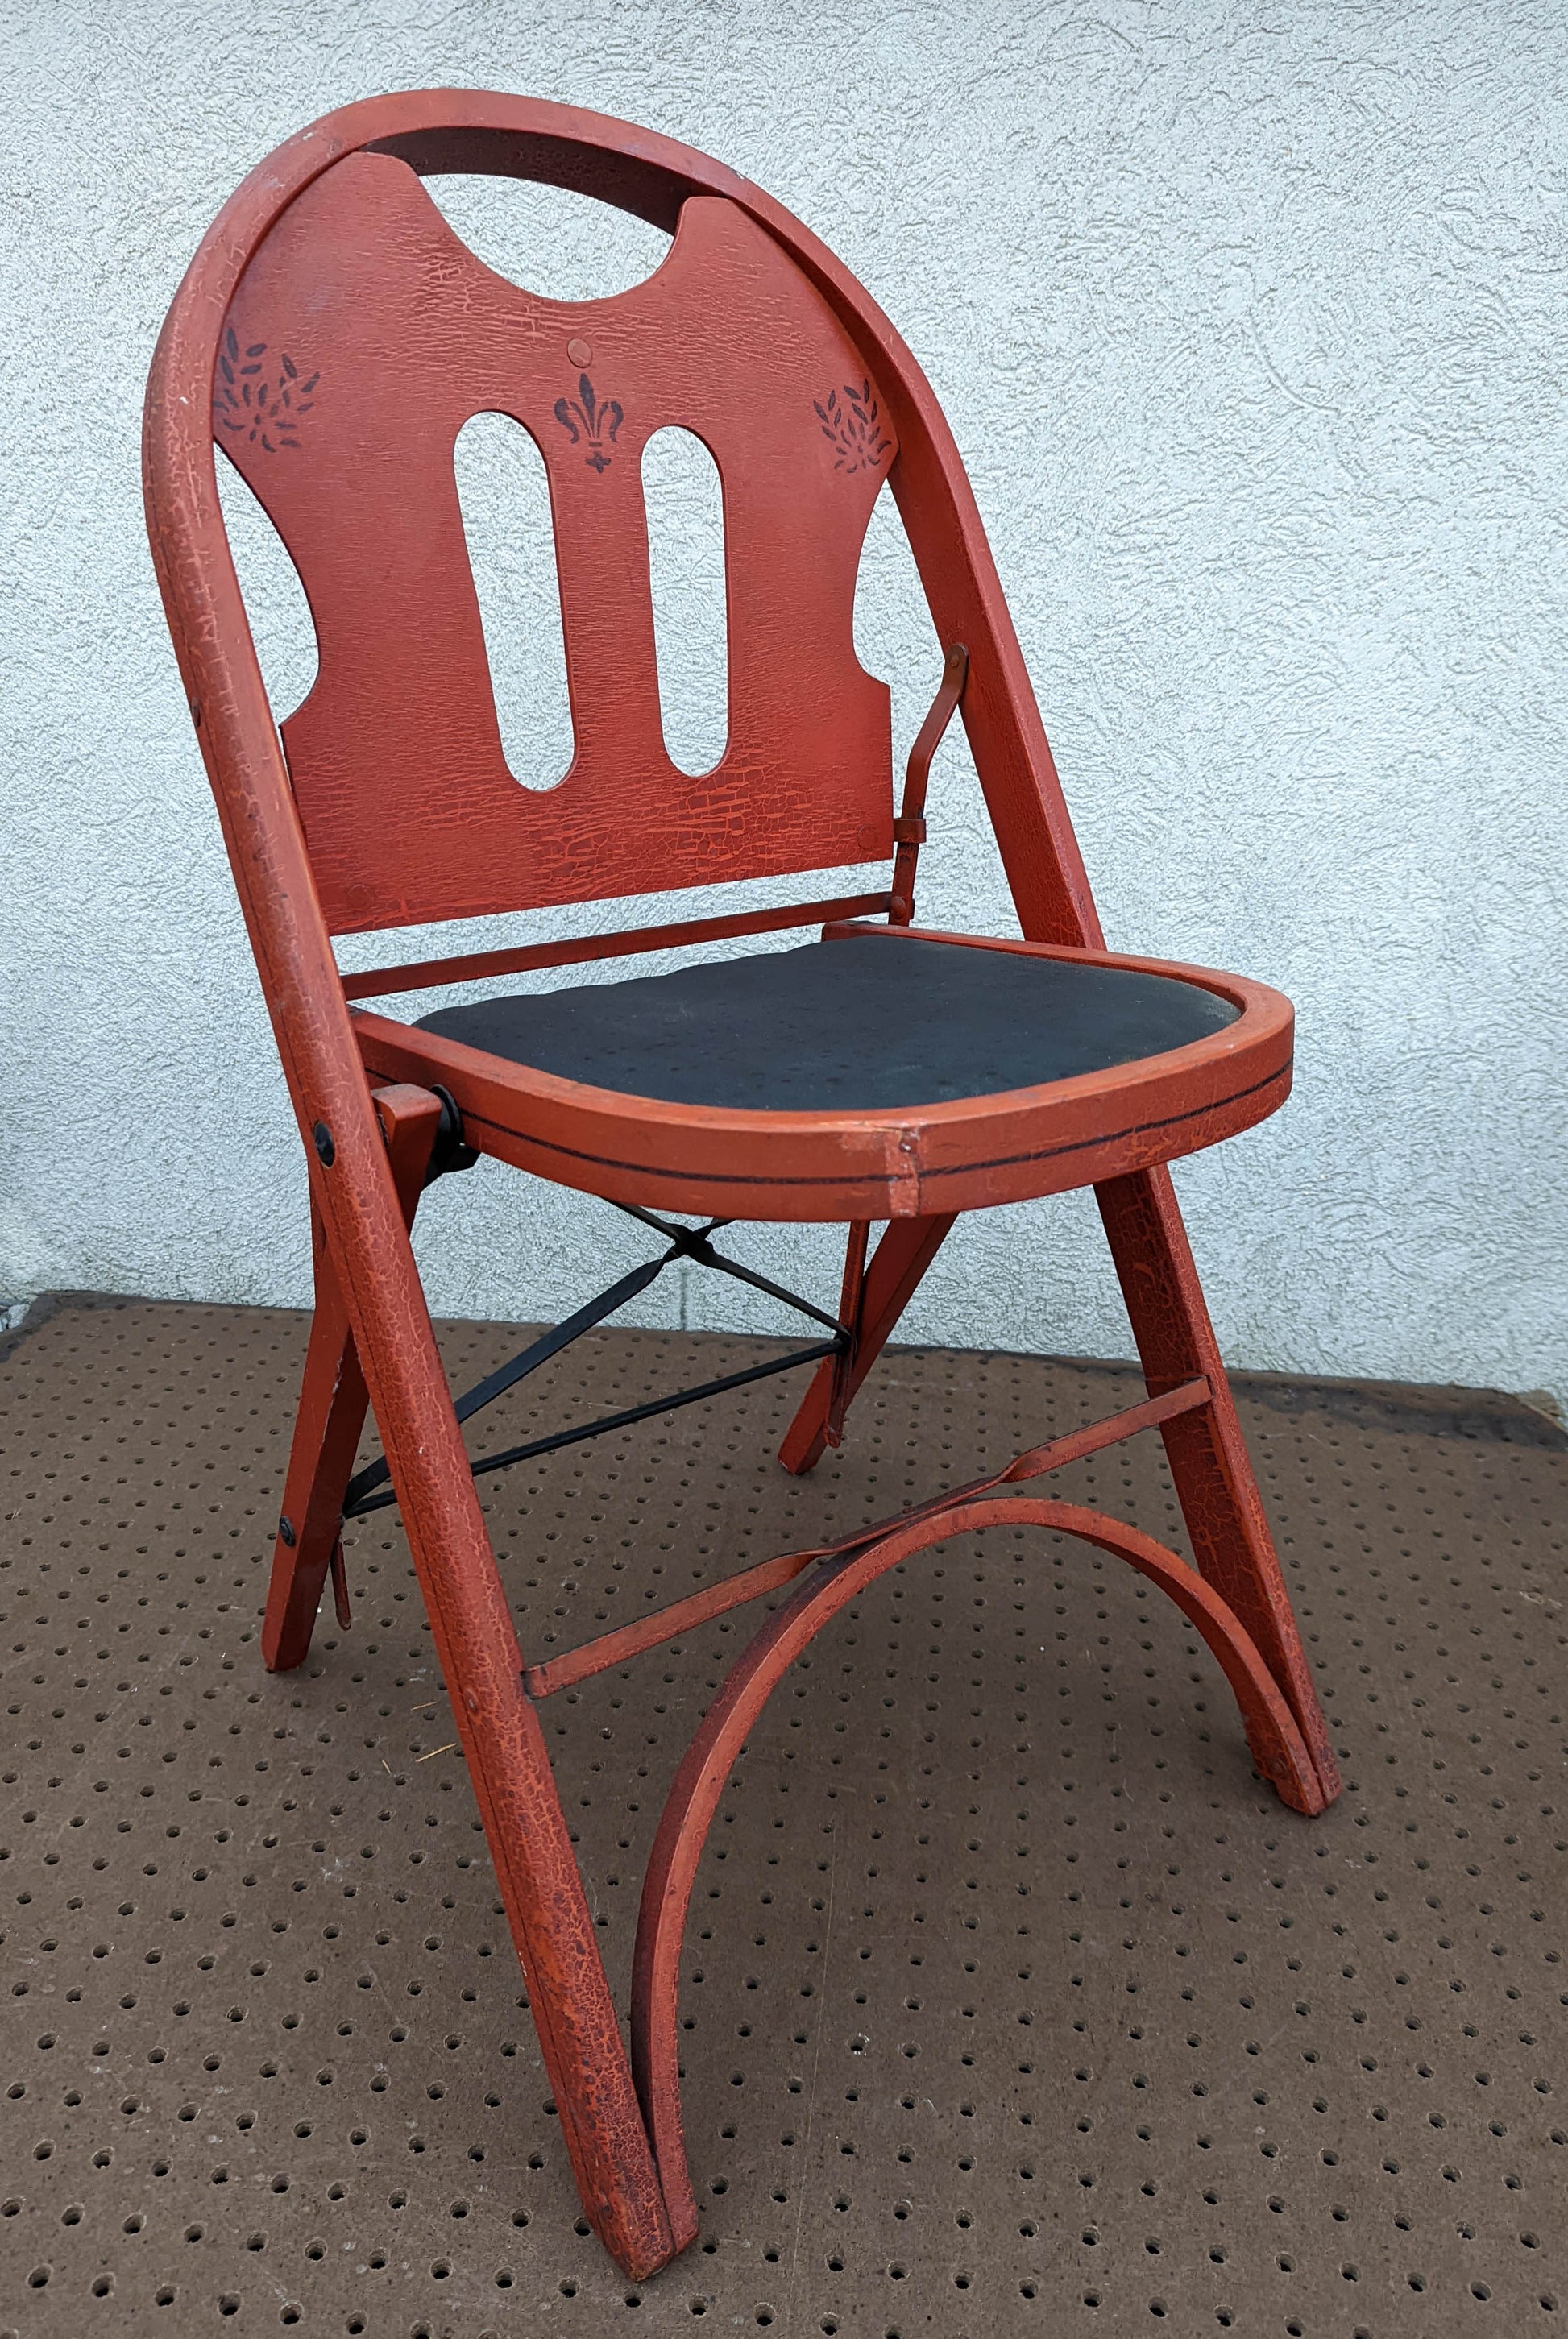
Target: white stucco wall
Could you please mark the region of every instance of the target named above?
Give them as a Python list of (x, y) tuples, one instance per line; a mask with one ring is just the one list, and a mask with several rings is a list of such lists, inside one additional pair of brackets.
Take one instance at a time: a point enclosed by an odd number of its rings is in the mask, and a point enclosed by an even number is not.
[[(136, 470), (140, 392), (161, 314), (211, 213), (255, 158), (327, 106), (386, 87), (469, 83), (564, 98), (644, 121), (718, 154), (766, 184), (839, 249), (904, 330), (942, 394), (971, 469), (1113, 944), (1238, 967), (1285, 987), (1300, 1012), (1298, 1087), (1283, 1115), (1177, 1173), (1223, 1339), (1240, 1365), (1568, 1390), (1568, 950), (1564, 950), (1568, 225), (1568, 15), (1526, 0), (1064, 5), (977, 0), (786, 10), (774, 0), (465, 0), (287, 11), (49, 0), (10, 10), (0, 66), (6, 376), (0, 686), (0, 1303), (52, 1285), (293, 1303), (309, 1293), (302, 1169), (144, 549)], [(1082, 1198), (966, 1221), (905, 1321), (914, 1337), (1125, 1355), (1129, 1336)], [(432, 1196), (419, 1241), (436, 1308), (534, 1318), (565, 1307), (638, 1250), (613, 1213), (487, 1166)], [(458, 188), (449, 208), (523, 280), (579, 293), (646, 272), (660, 239), (557, 198)], [(921, 908), (933, 922), (1011, 930), (972, 775), (955, 746), (941, 761)], [(862, 656), (892, 681), (902, 743), (933, 685), (932, 641), (894, 528), (877, 523), (867, 565)], [(643, 1319), (775, 1325), (735, 1288), (656, 1292)], [(745, 1255), (837, 1288), (829, 1237), (747, 1235)], [(261, 562), (255, 596), (267, 655), (288, 676), (289, 594)]]

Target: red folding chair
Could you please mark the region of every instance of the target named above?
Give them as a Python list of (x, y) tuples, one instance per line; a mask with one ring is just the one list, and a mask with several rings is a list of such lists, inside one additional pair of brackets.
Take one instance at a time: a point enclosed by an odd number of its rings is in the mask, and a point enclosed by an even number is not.
[[(428, 91), (351, 105), (305, 129), (251, 173), (205, 237), (166, 319), (147, 396), (144, 470), (150, 529), (166, 608), (307, 1152), (318, 1298), (266, 1610), (265, 1663), (299, 1664), (329, 1573), (346, 1623), (342, 1522), (399, 1504), (587, 2216), (627, 2273), (643, 2277), (690, 2242), (698, 2224), (682, 2141), (676, 2045), (677, 1959), (695, 1866), (725, 1778), (773, 1686), (814, 1633), (878, 1574), (926, 1546), (988, 1525), (1037, 1525), (1088, 1539), (1161, 1584), (1208, 1643), (1237, 1693), (1254, 1762), (1294, 1810), (1316, 1813), (1338, 1791), (1333, 1759), (1165, 1164), (1260, 1121), (1291, 1081), (1292, 1010), (1279, 994), (1236, 976), (1108, 953), (968, 479), (930, 388), (900, 338), (848, 271), (790, 213), (720, 163), (645, 130), (567, 107), (480, 93)], [(799, 1308), (818, 1335), (802, 1348), (667, 1400), (678, 1406), (777, 1370), (815, 1365), (780, 1459), (803, 1473), (841, 1438), (846, 1410), (960, 1212), (1093, 1185), (1141, 1357), (1147, 1399), (832, 1548), (784, 1554), (547, 1662), (524, 1662), (499, 1581), (459, 1424), (680, 1258), (739, 1276)], [(741, 1604), (791, 1586), (729, 1673), (670, 1788), (642, 1896), (627, 2056), (537, 1719), (542, 1699)], [(600, 1198), (648, 1226), (663, 1250), (455, 1404), (444, 1377), (408, 1234), (422, 1186), (481, 1154)], [(537, 441), (550, 483), (576, 752), (567, 780), (547, 794), (518, 786), (504, 760), (453, 470), (457, 433), (479, 410), (510, 414)], [(675, 423), (703, 439), (723, 476), (730, 687), (726, 752), (698, 779), (672, 765), (661, 732), (640, 459), (650, 434)], [(584, 191), (674, 233), (658, 271), (615, 298), (567, 304), (524, 292), (475, 259), (423, 191), (422, 173), (508, 174)], [(333, 935), (886, 859), (885, 892), (340, 977)], [(862, 537), (884, 479), (897, 498), (946, 659), (894, 818), (888, 691), (856, 662), (851, 617)], [(981, 940), (913, 925), (927, 766), (953, 711), (962, 713), (1026, 940)], [(279, 741), (228, 549), (215, 481), (214, 439), (273, 519), (303, 579), (320, 639), (320, 677)], [(399, 1021), (352, 1004), (407, 989), (813, 924), (803, 945)], [(1110, 1516), (1013, 1489), (1153, 1426), (1162, 1435), (1198, 1567)], [(713, 1241), (735, 1219), (845, 1221), (847, 1258), (836, 1315), (745, 1270)], [(484, 1458), (487, 1469), (661, 1409), (650, 1405)], [(387, 1460), (352, 1475), (368, 1402)]]

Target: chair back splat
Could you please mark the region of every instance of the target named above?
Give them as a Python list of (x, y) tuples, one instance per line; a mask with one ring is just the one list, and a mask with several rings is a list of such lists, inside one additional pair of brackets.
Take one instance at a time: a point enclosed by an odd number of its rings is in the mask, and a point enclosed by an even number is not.
[[(148, 390), (143, 466), (149, 528), (166, 610), (305, 1148), (317, 1295), (261, 1643), (274, 1673), (302, 1662), (328, 1580), (346, 1625), (357, 1518), (399, 1505), (587, 2216), (635, 2279), (666, 2264), (698, 2230), (682, 2128), (677, 1989), (689, 1893), (725, 1778), (786, 1666), (865, 1584), (939, 1542), (990, 1525), (1043, 1527), (1100, 1545), (1162, 1586), (1205, 1639), (1236, 1694), (1254, 1765), (1295, 1811), (1317, 1812), (1338, 1791), (1329, 1744), (1165, 1164), (1261, 1120), (1289, 1092), (1290, 1003), (1244, 978), (1108, 953), (968, 479), (931, 390), (896, 331), (831, 252), (760, 189), (676, 142), (590, 113), (487, 93), (433, 90), (351, 104), (307, 128), (251, 173), (205, 236), (165, 321)], [(1148, 1383), (1145, 1399), (819, 1546), (758, 1562), (655, 1612), (636, 1590), (606, 1633), (524, 1665), (460, 1426), (682, 1260), (740, 1279), (813, 1319), (808, 1345), (662, 1399), (482, 1457), (494, 1469), (791, 1368), (814, 1367), (779, 1458), (799, 1474), (841, 1440), (853, 1398), (961, 1213), (1091, 1183)], [(626, 2049), (537, 1711), (545, 1697), (770, 1593), (784, 1595), (732, 1667), (669, 1789), (641, 1900)], [(423, 1189), (482, 1153), (616, 1204), (666, 1247), (455, 1401), (446, 1382), (409, 1235)], [(567, 776), (547, 792), (520, 786), (507, 765), (456, 480), (458, 435), (480, 412), (509, 416), (538, 448), (549, 489), (574, 744)], [(655, 432), (695, 432), (722, 479), (729, 715), (724, 754), (697, 777), (671, 761), (661, 717), (641, 459)], [(444, 172), (512, 176), (574, 189), (651, 221), (673, 239), (653, 276), (613, 298), (567, 303), (524, 291), (475, 258), (421, 184)], [(547, 941), (343, 981), (334, 935), (890, 861), (886, 890), (587, 939)], [(944, 656), (943, 679), (893, 819), (888, 691), (855, 657), (853, 600), (866, 523), (884, 481), (897, 499)], [(932, 934), (911, 923), (928, 765), (955, 707), (964, 722), (1023, 939)], [(318, 679), (280, 733), (268, 703), (222, 523), (213, 443), (253, 489), (300, 571), (318, 635)], [(822, 928), (804, 947), (597, 988), (449, 1009), (413, 1026), (350, 1006), (386, 992), (803, 924)], [(1109, 1516), (1015, 1489), (1139, 1433), (1163, 1438), (1197, 1564)], [(786, 1292), (712, 1239), (746, 1217), (849, 1221), (838, 1311)], [(354, 1469), (369, 1408), (385, 1454)]]
[[(567, 305), (523, 291), (483, 266), (456, 237), (408, 161), (361, 152), (322, 175), (279, 218), (248, 264), (228, 307), (219, 357), (218, 440), (268, 511), (300, 570), (318, 630), (320, 678), (283, 735), (325, 916), (337, 933), (880, 860), (892, 851), (889, 693), (854, 657), (852, 611), (861, 545), (872, 505), (897, 450), (892, 425), (852, 339), (812, 284), (760, 223), (725, 197), (695, 194), (683, 204), (668, 256), (649, 281), (612, 299)], [(520, 788), (504, 758), (453, 467), (458, 431), (485, 410), (511, 415), (538, 446), (549, 478), (576, 753), (558, 792)], [(730, 672), (729, 741), (714, 770), (690, 777), (665, 752), (640, 465), (648, 438), (670, 424), (692, 430), (711, 450), (723, 480)]]

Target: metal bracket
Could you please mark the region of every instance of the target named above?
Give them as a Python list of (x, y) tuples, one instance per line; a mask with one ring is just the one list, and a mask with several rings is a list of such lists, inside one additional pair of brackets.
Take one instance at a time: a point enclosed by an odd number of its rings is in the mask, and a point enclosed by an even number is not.
[(440, 1177), (472, 1169), (480, 1158), (478, 1150), (464, 1141), (460, 1110), (449, 1091), (439, 1083), (429, 1083), (431, 1091), (440, 1100), (441, 1113), (422, 1185), (427, 1189)]
[(915, 878), (920, 846), (926, 841), (925, 803), (931, 762), (961, 701), (968, 675), (969, 655), (966, 646), (955, 643), (946, 653), (942, 682), (910, 754), (902, 810), (892, 824), (896, 849), (888, 922), (893, 925), (908, 925), (912, 922)]

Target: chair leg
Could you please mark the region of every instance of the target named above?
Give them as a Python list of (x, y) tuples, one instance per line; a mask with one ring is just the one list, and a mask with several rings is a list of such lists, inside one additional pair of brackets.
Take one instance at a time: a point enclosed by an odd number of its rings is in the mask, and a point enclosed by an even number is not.
[(1096, 1194), (1150, 1395), (1156, 1396), (1200, 1375), (1209, 1382), (1210, 1402), (1160, 1426), (1168, 1458), (1199, 1571), (1232, 1609), (1258, 1650), (1288, 1702), (1329, 1801), (1340, 1791), (1337, 1770), (1169, 1172), (1161, 1167), (1101, 1184)]
[[(341, 1579), (341, 1509), (370, 1401), (319, 1209), (312, 1197), (311, 1214), (316, 1302), (277, 1536), (262, 1633), (262, 1657), (269, 1672), (298, 1667), (308, 1653), (328, 1572), (335, 1574), (340, 1622), (347, 1624), (347, 1600)], [(424, 1090), (394, 1086), (379, 1091), (375, 1097), (406, 1226), (411, 1226), (440, 1117), (440, 1100)]]
[[(643, 2280), (695, 2239), (695, 2205), (680, 2190), (668, 2208), (599, 1953), (592, 1920), (535, 1703), (522, 1686), (522, 1660), (486, 1536), (484, 1579), (471, 1583), (476, 1606), (493, 1600), (494, 1613), (481, 1636), (455, 1618), (435, 1636), (524, 1979), (548, 2080), (557, 2107), (579, 2198), (595, 2232), (630, 2277)], [(435, 1622), (439, 1605), (426, 1563), (419, 1567)], [(424, 1533), (410, 1529), (410, 1543), (419, 1550)]]
[[(546, 2069), (584, 2210), (606, 2246), (633, 2279), (646, 2277), (695, 2236), (695, 2218), (671, 2219), (664, 2196), (535, 1704), (524, 1688), (520, 1652), (407, 1237), (380, 1180), (367, 1179), (342, 1150), (339, 1166), (352, 1175), (323, 1209), (330, 1263), (349, 1307), (353, 1339), (382, 1436), (434, 1643), (527, 1987)], [(409, 1217), (407, 1188), (397, 1198)]]
[[(834, 1436), (844, 1411), (891, 1336), (902, 1314), (954, 1221), (952, 1214), (890, 1221), (873, 1253), (862, 1286), (855, 1347), (847, 1369), (835, 1359), (827, 1359), (818, 1368), (778, 1453), (782, 1466), (795, 1475), (805, 1475), (814, 1467)], [(851, 1229), (852, 1251), (856, 1234)]]
[(949, 1538), (1004, 1526), (1034, 1526), (1080, 1538), (1122, 1560), (1169, 1594), (1217, 1657), (1238, 1701), (1256, 1762), (1290, 1808), (1313, 1816), (1323, 1807), (1319, 1778), (1287, 1702), (1260, 1654), (1216, 1592), (1177, 1554), (1126, 1524), (1073, 1505), (988, 1491), (888, 1525), (867, 1543), (824, 1558), (769, 1615), (718, 1686), (675, 1775), (645, 1873), (633, 1966), (632, 2061), (669, 2200), (691, 2198), (681, 2110), (678, 2018), (679, 1962), (691, 1894), (711, 1825), (736, 1761), (774, 1688), (820, 1630), (883, 1574)]
[[(1150, 1395), (1156, 1396), (1201, 1376), (1212, 1391), (1208, 1404), (1161, 1425), (1161, 1433), (1199, 1570), (1235, 1612), (1286, 1696), (1328, 1801), (1340, 1791), (1337, 1771), (1168, 1170), (1157, 1169), (1108, 1182), (1095, 1189)], [(841, 1414), (884, 1345), (954, 1219), (945, 1217), (891, 1221), (866, 1271), (858, 1341), (848, 1372), (831, 1360), (819, 1367), (779, 1452), (783, 1466), (801, 1475), (815, 1466), (830, 1439), (835, 1399)]]

